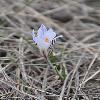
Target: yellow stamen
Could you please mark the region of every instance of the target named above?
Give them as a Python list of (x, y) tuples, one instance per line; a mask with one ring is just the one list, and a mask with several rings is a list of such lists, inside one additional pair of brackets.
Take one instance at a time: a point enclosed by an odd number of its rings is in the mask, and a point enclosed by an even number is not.
[(48, 44), (49, 40), (46, 36), (45, 41), (46, 42), (47, 42)]

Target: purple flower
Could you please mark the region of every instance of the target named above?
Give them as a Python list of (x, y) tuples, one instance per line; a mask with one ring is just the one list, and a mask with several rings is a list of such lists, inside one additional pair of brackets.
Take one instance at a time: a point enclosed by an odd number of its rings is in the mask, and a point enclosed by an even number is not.
[(56, 36), (56, 34), (51, 28), (47, 30), (47, 28), (42, 24), (39, 29), (37, 33), (34, 33), (34, 29), (33, 28), (32, 34), (34, 43), (38, 45), (37, 46), (40, 50), (41, 54), (44, 55), (44, 53), (47, 57), (48, 53), (48, 50), (55, 42), (57, 38), (62, 37), (62, 35), (58, 36)]

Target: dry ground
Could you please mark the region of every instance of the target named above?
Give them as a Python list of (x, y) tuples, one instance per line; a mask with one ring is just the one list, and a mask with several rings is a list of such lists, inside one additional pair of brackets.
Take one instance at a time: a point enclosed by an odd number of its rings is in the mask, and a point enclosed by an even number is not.
[[(98, 0), (0, 0), (0, 100), (100, 100), (100, 1)], [(38, 49), (32, 41), (31, 33), (33, 28), (37, 30), (41, 24), (45, 24), (46, 26), (51, 27), (55, 30), (57, 34), (62, 34), (63, 38), (58, 40), (54, 47), (54, 51), (58, 59), (57, 63), (64, 66), (66, 71), (67, 76), (65, 80), (61, 80), (55, 71), (51, 68), (47, 70), (48, 65), (45, 60), (40, 54)]]

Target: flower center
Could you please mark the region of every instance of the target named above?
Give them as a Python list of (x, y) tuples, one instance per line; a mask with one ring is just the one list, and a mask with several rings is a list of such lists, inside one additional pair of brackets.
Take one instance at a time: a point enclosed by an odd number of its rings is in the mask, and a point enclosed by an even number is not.
[(45, 43), (46, 41), (48, 44), (49, 40), (47, 36), (45, 39)]

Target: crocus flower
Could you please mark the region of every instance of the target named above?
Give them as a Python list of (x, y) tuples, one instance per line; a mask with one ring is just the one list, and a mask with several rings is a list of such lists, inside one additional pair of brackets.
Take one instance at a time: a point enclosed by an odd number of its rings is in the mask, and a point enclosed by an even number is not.
[(35, 43), (40, 50), (41, 54), (46, 57), (48, 56), (49, 50), (53, 45), (55, 42), (57, 38), (62, 37), (62, 35), (58, 36), (56, 36), (56, 34), (53, 30), (52, 28), (51, 30), (51, 28), (47, 30), (47, 28), (42, 24), (38, 30), (39, 31), (37, 33), (35, 33), (33, 28), (32, 34), (34, 43)]

